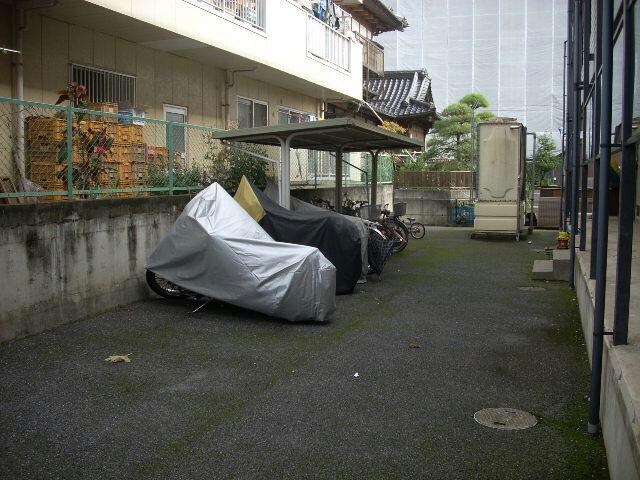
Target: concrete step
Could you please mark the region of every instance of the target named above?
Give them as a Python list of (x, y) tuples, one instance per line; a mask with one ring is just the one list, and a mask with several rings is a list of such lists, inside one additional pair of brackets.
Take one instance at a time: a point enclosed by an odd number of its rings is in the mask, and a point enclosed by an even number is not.
[(554, 269), (554, 264), (553, 260), (535, 260), (533, 265), (532, 278), (535, 280), (555, 280)]
[(554, 275), (556, 280), (562, 280), (567, 281), (569, 280), (570, 264), (570, 249), (553, 249), (553, 267)]

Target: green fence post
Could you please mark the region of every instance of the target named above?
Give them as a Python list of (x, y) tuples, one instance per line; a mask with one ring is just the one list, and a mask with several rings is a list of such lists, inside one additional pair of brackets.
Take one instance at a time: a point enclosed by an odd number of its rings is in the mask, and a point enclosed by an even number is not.
[(167, 140), (169, 156), (169, 194), (173, 196), (174, 180), (174, 158), (175, 154), (174, 152), (175, 148), (174, 143), (173, 126), (173, 122), (169, 122), (167, 125)]
[(66, 146), (67, 158), (67, 191), (69, 200), (73, 200), (73, 106), (70, 99), (67, 110)]

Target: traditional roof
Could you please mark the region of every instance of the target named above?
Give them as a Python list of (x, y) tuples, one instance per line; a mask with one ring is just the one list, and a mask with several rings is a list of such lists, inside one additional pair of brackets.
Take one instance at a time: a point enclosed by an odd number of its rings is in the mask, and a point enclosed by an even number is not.
[(384, 77), (372, 77), (365, 88), (371, 96), (369, 102), (373, 108), (381, 114), (398, 119), (431, 115), (436, 116), (436, 112), (431, 90), (431, 80), (425, 70), (410, 70), (406, 71), (384, 71)]
[(335, 0), (333, 1), (350, 14), (359, 22), (365, 24), (370, 27), (374, 35), (385, 32), (394, 31), (402, 31), (409, 25), (406, 19), (398, 16), (380, 0)]

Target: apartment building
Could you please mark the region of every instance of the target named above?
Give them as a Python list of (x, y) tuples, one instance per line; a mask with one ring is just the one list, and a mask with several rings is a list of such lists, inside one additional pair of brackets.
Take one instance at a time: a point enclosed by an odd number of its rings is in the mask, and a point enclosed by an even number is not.
[[(43, 0), (34, 2), (17, 1), (0, 4), (0, 46), (14, 46), (20, 43), (21, 56), (0, 55), (0, 96), (18, 98), (22, 87), (24, 100), (55, 102), (60, 91), (71, 81), (86, 84), (93, 100), (129, 104), (149, 117), (174, 120), (223, 128), (271, 124), (291, 118), (322, 118), (322, 105), (325, 98), (359, 99), (362, 91), (362, 48), (349, 32), (318, 20), (304, 3), (287, 0)], [(23, 66), (21, 75), (16, 67), (21, 62)]]

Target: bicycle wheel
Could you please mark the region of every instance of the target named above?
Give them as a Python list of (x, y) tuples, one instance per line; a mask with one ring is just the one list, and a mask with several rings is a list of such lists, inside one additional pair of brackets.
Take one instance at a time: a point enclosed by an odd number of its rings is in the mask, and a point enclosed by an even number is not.
[(393, 253), (399, 253), (405, 249), (408, 243), (408, 235), (406, 225), (405, 228), (400, 227), (397, 223), (393, 224), (389, 225), (391, 232), (393, 235), (394, 244)]
[(159, 295), (165, 298), (172, 299), (183, 298), (187, 296), (187, 292), (182, 288), (163, 278), (148, 269), (146, 272), (146, 279), (147, 283), (152, 290)]
[(410, 233), (412, 238), (417, 239), (421, 239), (425, 236), (426, 230), (424, 225), (420, 223), (415, 222), (410, 225)]
[(410, 234), (410, 230), (408, 226), (398, 218), (396, 217), (394, 218), (393, 219), (394, 223), (404, 231), (406, 237), (408, 238)]

